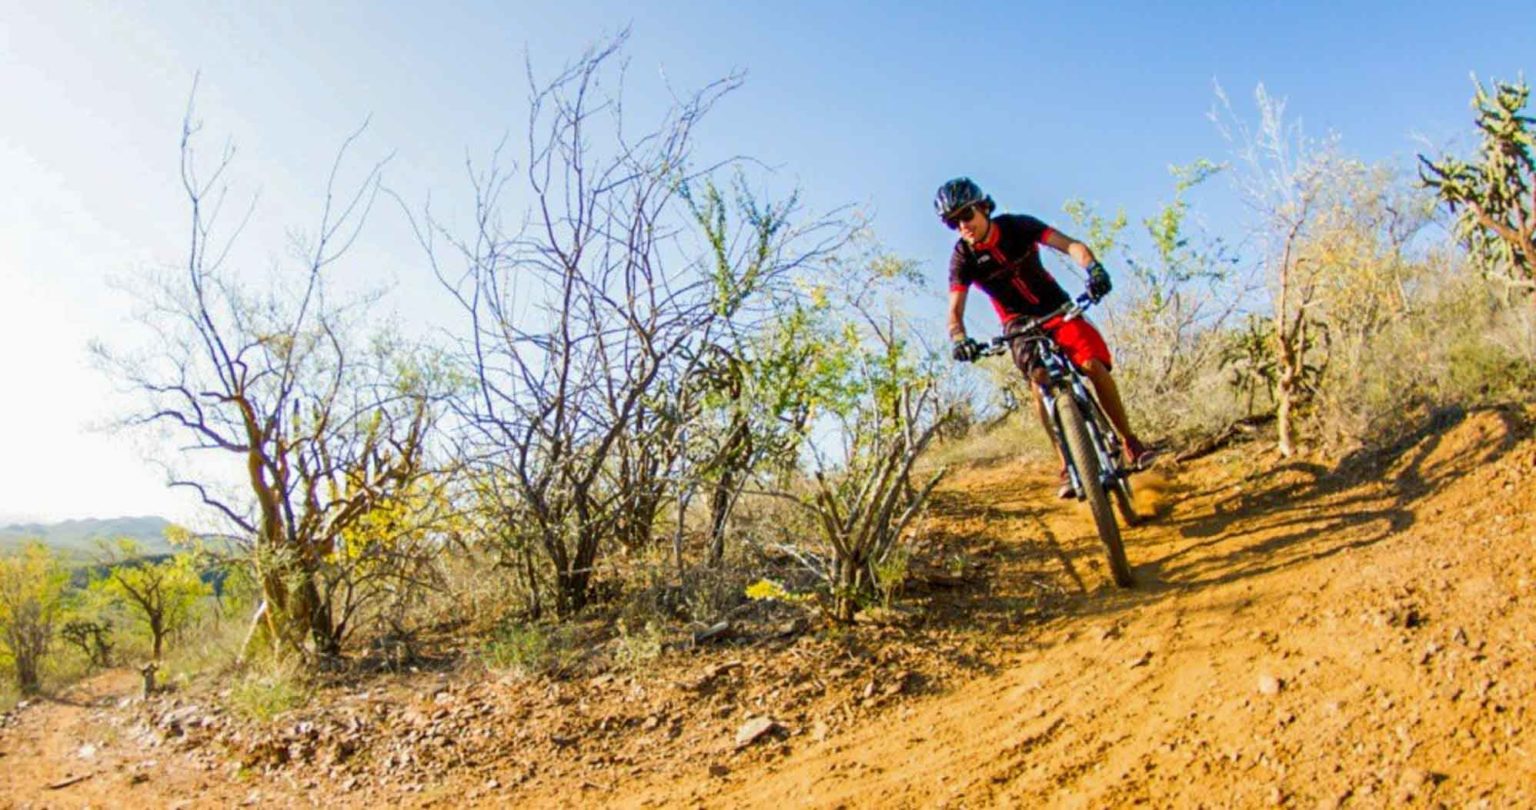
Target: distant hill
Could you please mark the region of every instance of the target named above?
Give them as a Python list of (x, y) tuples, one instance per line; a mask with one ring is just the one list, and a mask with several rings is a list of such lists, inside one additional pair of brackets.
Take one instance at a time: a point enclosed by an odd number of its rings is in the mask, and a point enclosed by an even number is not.
[(148, 556), (169, 553), (174, 550), (164, 537), (165, 529), (172, 524), (166, 519), (155, 516), (141, 516), (104, 519), (89, 519), (69, 520), (53, 523), (23, 523), (0, 526), (0, 554), (22, 548), (30, 540), (38, 540), (67, 557), (81, 559), (94, 556), (100, 542), (129, 537), (140, 544)]

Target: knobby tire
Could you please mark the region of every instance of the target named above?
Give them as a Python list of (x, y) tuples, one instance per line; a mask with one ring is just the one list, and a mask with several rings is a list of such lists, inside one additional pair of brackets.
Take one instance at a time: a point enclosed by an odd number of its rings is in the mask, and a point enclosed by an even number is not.
[(1067, 451), (1077, 472), (1093, 516), (1099, 536), (1104, 545), (1112, 577), (1119, 587), (1131, 587), (1135, 582), (1126, 557), (1120, 531), (1103, 485), (1100, 463), (1082, 413), (1070, 391), (1063, 391), (1056, 395), (1055, 405)]

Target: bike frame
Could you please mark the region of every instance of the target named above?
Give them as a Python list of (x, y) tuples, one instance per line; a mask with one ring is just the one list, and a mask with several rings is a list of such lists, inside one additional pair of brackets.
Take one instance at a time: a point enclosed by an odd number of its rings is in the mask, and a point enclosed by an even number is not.
[[(1083, 414), (1099, 459), (1103, 487), (1107, 491), (1113, 488), (1119, 479), (1130, 475), (1120, 460), (1119, 436), (1108, 426), (1107, 415), (1082, 374), (1066, 356), (1060, 346), (1044, 329), (1045, 324), (1059, 317), (1064, 322), (1081, 317), (1092, 302), (1086, 295), (1034, 320), (1013, 332), (994, 339), (985, 354), (1002, 354), (1016, 340), (1027, 341), (1039, 365), (1046, 372), (1047, 382), (1036, 385), (1048, 412), (1059, 447), (1064, 447), (1064, 430), (1058, 413), (1055, 394), (1062, 390), (1069, 391)], [(1072, 485), (1078, 501), (1086, 497), (1081, 475), (1071, 454), (1063, 452)]]
[[(1121, 465), (1118, 435), (1109, 426), (1105, 412), (1079, 369), (1067, 357), (1058, 342), (1043, 328), (1057, 318), (1065, 322), (1080, 317), (1092, 301), (1086, 295), (993, 340), (978, 353), (982, 355), (1001, 354), (1020, 339), (1028, 343), (1019, 349), (1031, 352), (1045, 379), (1037, 384), (1047, 410), (1049, 428), (1065, 463), (1074, 496), (1089, 506), (1099, 538), (1103, 542), (1113, 579), (1119, 587), (1131, 587), (1136, 580), (1125, 554), (1124, 543), (1110, 500), (1114, 500), (1126, 525), (1133, 525), (1140, 519), (1135, 509), (1128, 468)], [(1084, 476), (1097, 468), (1097, 480), (1084, 480)]]

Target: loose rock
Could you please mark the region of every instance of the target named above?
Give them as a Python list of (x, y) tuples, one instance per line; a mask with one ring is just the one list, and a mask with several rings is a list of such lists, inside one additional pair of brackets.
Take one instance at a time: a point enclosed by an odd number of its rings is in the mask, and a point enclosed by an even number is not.
[(781, 729), (780, 724), (768, 717), (759, 717), (751, 719), (739, 729), (735, 737), (736, 748), (745, 748), (767, 735)]

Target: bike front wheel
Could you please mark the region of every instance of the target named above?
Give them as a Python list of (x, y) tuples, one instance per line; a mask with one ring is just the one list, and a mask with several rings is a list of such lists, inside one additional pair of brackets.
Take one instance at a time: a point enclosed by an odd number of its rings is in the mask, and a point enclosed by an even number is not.
[(1142, 519), (1136, 508), (1133, 488), (1128, 470), (1121, 458), (1119, 443), (1115, 439), (1108, 419), (1098, 403), (1094, 401), (1092, 413), (1088, 414), (1091, 437), (1096, 440), (1102, 452), (1100, 456), (1102, 471), (1113, 483), (1110, 488), (1117, 508), (1126, 527), (1138, 526)]
[(1119, 587), (1130, 587), (1135, 582), (1125, 554), (1122, 538), (1104, 486), (1101, 466), (1081, 410), (1069, 390), (1056, 395), (1055, 405), (1065, 445), (1084, 491), (1100, 538), (1104, 546), (1112, 577)]

